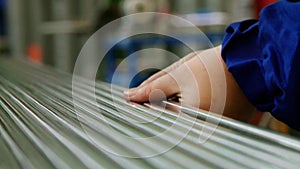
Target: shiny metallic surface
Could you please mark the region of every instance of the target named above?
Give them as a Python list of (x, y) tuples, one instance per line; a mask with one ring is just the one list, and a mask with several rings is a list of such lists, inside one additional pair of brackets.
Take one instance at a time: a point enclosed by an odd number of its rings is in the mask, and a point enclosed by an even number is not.
[[(46, 168), (135, 168), (281, 168), (298, 168), (300, 164), (300, 143), (299, 139), (259, 128), (210, 113), (182, 106), (177, 103), (166, 101), (159, 106), (148, 103), (143, 104), (129, 103), (123, 97), (124, 88), (97, 81), (95, 91), (97, 105), (93, 101), (94, 93), (90, 86), (91, 81), (79, 78), (76, 84), (79, 93), (75, 96), (72, 92), (72, 75), (41, 65), (32, 64), (27, 62), (0, 58), (0, 168)], [(107, 125), (121, 135), (114, 135), (107, 130)], [(100, 144), (109, 148), (105, 149), (95, 143), (91, 137), (97, 138)], [(139, 138), (149, 138), (159, 136), (150, 143)], [(205, 120), (208, 118), (219, 123), (211, 124)], [(76, 111), (74, 105), (74, 96), (77, 100)], [(117, 150), (120, 154), (113, 153), (109, 149)], [(124, 136), (135, 139), (128, 140)], [(127, 153), (128, 157), (120, 156)], [(155, 154), (152, 156), (145, 156), (148, 154)]]

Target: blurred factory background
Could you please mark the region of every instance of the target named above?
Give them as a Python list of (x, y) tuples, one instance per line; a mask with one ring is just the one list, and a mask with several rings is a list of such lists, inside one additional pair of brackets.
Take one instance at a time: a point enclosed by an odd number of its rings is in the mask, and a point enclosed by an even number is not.
[(146, 0), (29, 0), (25, 1), (21, 0), (0, 0), (1, 38), (0, 46), (2, 54), (7, 54), (14, 57), (26, 57), (36, 61), (41, 61), (46, 64), (54, 66), (65, 71), (72, 72), (75, 60), (81, 48), (88, 38), (98, 29), (102, 26), (111, 21), (127, 14), (146, 11), (153, 11), (169, 13), (177, 15), (181, 15), (220, 12), (217, 17), (206, 18), (205, 22), (200, 25), (205, 32), (211, 36), (213, 43), (217, 44), (221, 42), (225, 27), (230, 22), (247, 18), (256, 18), (256, 0), (194, 0)]

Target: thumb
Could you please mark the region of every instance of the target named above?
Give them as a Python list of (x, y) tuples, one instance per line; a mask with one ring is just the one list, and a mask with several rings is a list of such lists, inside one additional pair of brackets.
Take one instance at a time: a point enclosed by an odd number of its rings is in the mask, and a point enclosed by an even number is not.
[(138, 102), (156, 101), (164, 100), (165, 99), (171, 96), (175, 95), (179, 93), (179, 88), (174, 78), (173, 78), (168, 74), (166, 74), (162, 76), (145, 85), (132, 89), (129, 90), (124, 92), (125, 98), (126, 98), (131, 101)]

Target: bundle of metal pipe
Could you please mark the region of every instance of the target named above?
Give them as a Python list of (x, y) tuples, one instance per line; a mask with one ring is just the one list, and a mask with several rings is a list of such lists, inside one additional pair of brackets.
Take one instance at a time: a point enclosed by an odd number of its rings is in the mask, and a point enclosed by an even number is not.
[[(180, 168), (287, 168), (295, 169), (300, 167), (300, 141), (296, 138), (279, 134), (226, 118), (179, 105), (170, 101), (166, 101), (159, 106), (148, 103), (142, 105), (126, 102), (122, 95), (123, 88), (97, 81), (93, 86), (91, 81), (81, 78), (74, 81), (73, 76), (45, 66), (33, 64), (26, 62), (1, 58), (0, 66), (0, 168), (9, 168), (13, 169), (22, 168), (58, 168), (69, 169), (80, 168)], [(164, 108), (164, 106), (175, 109), (174, 111)]]

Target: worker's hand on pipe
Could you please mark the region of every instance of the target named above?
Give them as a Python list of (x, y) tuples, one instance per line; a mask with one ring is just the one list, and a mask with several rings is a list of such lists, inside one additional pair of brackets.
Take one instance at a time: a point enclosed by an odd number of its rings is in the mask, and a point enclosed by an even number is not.
[[(190, 54), (163, 70), (155, 74), (145, 81), (138, 87), (124, 92), (125, 98), (134, 102), (143, 102), (164, 100), (178, 95), (181, 104), (196, 107), (209, 111), (212, 105), (214, 100), (212, 96), (211, 78), (218, 78), (212, 81), (217, 84), (213, 86), (224, 86), (226, 93), (224, 98), (225, 106), (224, 112), (216, 112), (214, 113), (223, 114), (229, 117), (244, 121), (246, 121), (250, 118), (252, 113), (255, 109), (248, 101), (234, 79), (230, 72), (229, 73), (220, 55), (221, 47), (220, 46), (203, 51), (195, 52)], [(209, 77), (208, 67), (210, 67), (210, 71), (214, 71), (217, 77)], [(218, 97), (219, 92), (214, 95)], [(223, 75), (223, 78), (219, 77), (219, 75)], [(214, 90), (215, 93), (218, 90)], [(219, 63), (221, 64), (214, 64)], [(224, 80), (217, 80), (222, 79)]]

